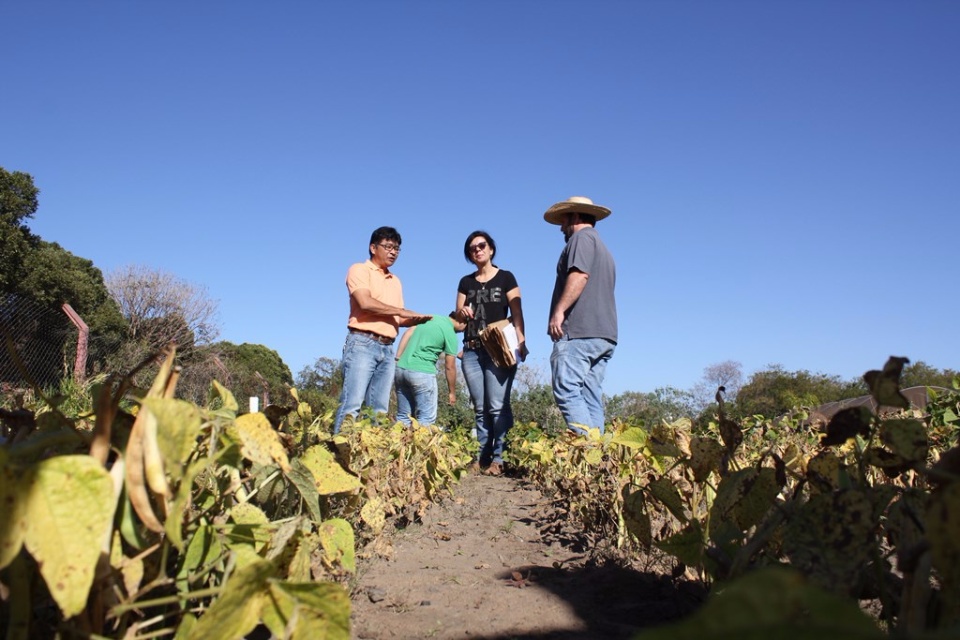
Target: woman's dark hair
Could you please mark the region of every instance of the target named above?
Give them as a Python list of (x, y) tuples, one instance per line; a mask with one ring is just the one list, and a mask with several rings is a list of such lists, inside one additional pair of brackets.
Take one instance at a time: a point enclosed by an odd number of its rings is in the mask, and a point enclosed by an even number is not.
[(472, 255), (470, 248), (470, 246), (474, 239), (481, 237), (487, 242), (490, 253), (491, 264), (496, 254), (496, 243), (486, 231), (478, 230), (471, 233), (467, 238), (465, 242), (463, 251), (467, 262), (473, 264)]
[[(399, 247), (401, 244), (401, 236), (395, 228), (387, 226), (382, 226), (373, 231), (369, 244), (371, 245), (380, 243), (385, 240), (393, 242)], [(368, 251), (372, 257), (373, 253)]]

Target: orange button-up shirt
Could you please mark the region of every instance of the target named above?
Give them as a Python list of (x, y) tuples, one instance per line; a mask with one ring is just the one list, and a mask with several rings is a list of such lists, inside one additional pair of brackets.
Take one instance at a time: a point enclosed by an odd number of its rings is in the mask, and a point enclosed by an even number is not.
[(368, 313), (360, 309), (352, 295), (356, 291), (362, 289), (369, 290), (373, 298), (385, 304), (400, 308), (404, 307), (401, 281), (396, 275), (379, 267), (369, 259), (364, 262), (354, 264), (349, 268), (346, 279), (346, 283), (350, 297), (350, 313), (348, 328), (370, 331), (385, 337), (394, 338), (398, 335), (398, 319), (394, 316), (385, 316)]

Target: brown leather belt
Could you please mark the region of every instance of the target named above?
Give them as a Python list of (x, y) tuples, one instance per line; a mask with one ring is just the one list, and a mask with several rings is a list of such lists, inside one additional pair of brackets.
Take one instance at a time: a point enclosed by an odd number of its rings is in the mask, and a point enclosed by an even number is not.
[(369, 331), (352, 328), (348, 328), (348, 332), (352, 333), (364, 335), (384, 345), (392, 345), (396, 338), (389, 338)]

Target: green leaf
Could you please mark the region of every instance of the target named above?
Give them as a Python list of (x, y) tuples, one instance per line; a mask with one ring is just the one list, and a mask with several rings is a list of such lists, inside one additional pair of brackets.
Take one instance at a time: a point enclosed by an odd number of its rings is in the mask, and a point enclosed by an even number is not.
[(159, 449), (163, 458), (165, 471), (175, 483), (182, 478), (185, 466), (190, 456), (197, 447), (197, 440), (202, 427), (202, 417), (199, 409), (196, 405), (182, 400), (159, 398), (143, 398), (143, 405), (152, 412), (157, 421), (157, 433)]
[(111, 526), (115, 500), (113, 484), (109, 474), (97, 461), (86, 455), (55, 456), (39, 463), (25, 474), (20, 485), (20, 499), (26, 501), (27, 528), (24, 534), (24, 544), (35, 560), (52, 596), (66, 617), (77, 616), (85, 607), (103, 541)]
[(232, 392), (215, 380), (212, 383), (208, 399), (208, 404), (212, 405), (219, 401), (222, 408), (216, 412), (225, 417), (234, 418), (239, 409), (239, 406)]
[(647, 432), (643, 429), (638, 427), (631, 427), (618, 434), (612, 439), (612, 443), (624, 446), (633, 449), (642, 449), (646, 444), (648, 436)]
[(242, 639), (257, 626), (268, 587), (268, 581), (274, 574), (274, 564), (268, 561), (259, 561), (237, 569), (228, 579), (221, 594), (190, 630), (188, 636), (188, 640), (207, 640), (211, 638), (226, 640)]
[(203, 458), (192, 463), (182, 477), (175, 498), (169, 506), (164, 526), (168, 539), (181, 553), (184, 547), (183, 538), (183, 524), (184, 516), (192, 498), (193, 482), (197, 475), (209, 466), (212, 462), (210, 458)]
[(353, 529), (347, 520), (336, 518), (323, 522), (318, 529), (318, 533), (324, 553), (324, 563), (331, 567), (339, 566), (351, 573), (356, 572)]
[(705, 544), (702, 531), (698, 522), (692, 521), (684, 530), (663, 540), (656, 542), (655, 546), (672, 555), (685, 565), (696, 567), (702, 563)]
[(270, 630), (274, 637), (295, 640), (313, 640), (319, 638), (330, 640), (350, 640), (350, 603), (349, 596), (343, 588), (336, 584), (323, 582), (311, 583), (276, 582), (270, 585), (269, 597), (265, 599), (262, 616), (264, 623)]
[(629, 486), (624, 486), (623, 514), (624, 522), (628, 531), (638, 540), (645, 549), (650, 547), (652, 543), (652, 529), (650, 517), (647, 511), (644, 492), (639, 490), (629, 491)]
[(213, 527), (209, 525), (198, 526), (193, 536), (189, 540), (180, 568), (177, 575), (178, 587), (182, 591), (189, 591), (187, 584), (191, 578), (191, 574), (211, 563), (219, 561), (223, 553), (223, 547)]
[(688, 519), (684, 511), (681, 497), (675, 485), (667, 477), (659, 477), (648, 484), (646, 489), (651, 496), (663, 504), (676, 518), (682, 522), (687, 522)]
[(303, 500), (312, 519), (317, 523), (322, 522), (323, 516), (319, 506), (319, 493), (317, 489), (314, 477), (310, 471), (303, 463), (300, 458), (294, 458), (291, 462), (291, 468), (285, 475), (299, 492)]
[(887, 638), (870, 618), (859, 610), (856, 601), (840, 599), (809, 585), (799, 572), (779, 567), (768, 567), (750, 573), (735, 581), (717, 588), (705, 604), (695, 613), (679, 623), (658, 627), (634, 636), (634, 640), (767, 640), (773, 638), (787, 638), (791, 640), (822, 640), (830, 638), (843, 638), (847, 640), (881, 640)]
[(325, 445), (320, 444), (313, 446), (306, 450), (300, 459), (314, 477), (317, 489), (320, 495), (329, 495), (341, 493), (351, 493), (360, 489), (361, 485), (360, 479), (346, 471), (337, 461), (333, 453), (329, 451)]

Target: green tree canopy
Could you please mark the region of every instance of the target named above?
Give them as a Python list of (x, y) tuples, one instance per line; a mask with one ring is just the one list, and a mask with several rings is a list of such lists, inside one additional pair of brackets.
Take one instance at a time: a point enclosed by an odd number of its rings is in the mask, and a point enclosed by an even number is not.
[(693, 392), (680, 390), (670, 387), (664, 387), (648, 393), (628, 391), (614, 396), (606, 402), (606, 415), (608, 420), (618, 419), (633, 424), (641, 424), (649, 428), (663, 421), (671, 422), (684, 417), (693, 418), (695, 414), (694, 407), (695, 399)]
[(16, 172), (10, 173), (0, 166), (0, 293), (18, 293), (17, 285), (24, 275), (26, 257), (35, 247), (39, 239), (31, 233), (25, 221), (32, 217), (37, 210), (39, 189), (34, 186), (33, 179), (28, 173)]
[(844, 381), (838, 377), (804, 370), (792, 372), (787, 371), (780, 365), (769, 365), (767, 369), (753, 373), (745, 384), (739, 389), (734, 406), (736, 414), (743, 416), (752, 415), (762, 415), (768, 417), (779, 416), (796, 407), (814, 407), (826, 403), (859, 396), (867, 392), (862, 380)]
[(904, 367), (901, 376), (901, 388), (907, 388), (915, 386), (932, 386), (937, 387), (952, 388), (952, 383), (954, 379), (960, 376), (960, 372), (950, 369), (946, 369), (940, 370), (930, 366), (921, 360), (915, 363), (909, 364)]
[(225, 341), (210, 346), (218, 352), (225, 369), (229, 374), (230, 380), (224, 382), (238, 398), (257, 397), (263, 399), (266, 394), (268, 402), (286, 404), (288, 396), (288, 390), (293, 384), (293, 378), (289, 368), (276, 351), (262, 345), (245, 343), (238, 345)]

